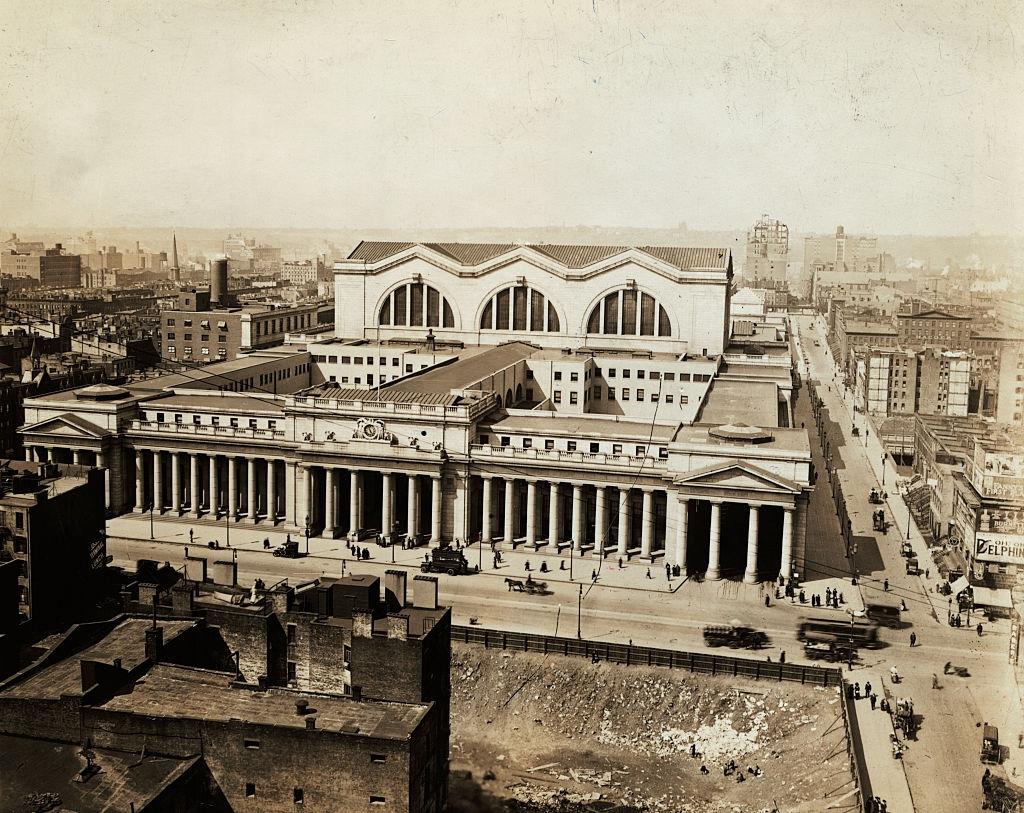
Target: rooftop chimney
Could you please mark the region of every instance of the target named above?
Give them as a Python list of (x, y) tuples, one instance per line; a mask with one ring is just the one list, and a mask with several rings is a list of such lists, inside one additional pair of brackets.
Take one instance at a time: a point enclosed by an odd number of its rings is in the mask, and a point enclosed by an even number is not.
[(316, 727), (316, 716), (310, 716), (305, 719), (306, 730), (314, 730)]
[(405, 570), (390, 569), (385, 571), (385, 602), (389, 610), (396, 609), (400, 609), (406, 606), (407, 598), (407, 574)]
[(416, 575), (413, 581), (413, 606), (416, 608), (433, 610), (438, 608), (438, 581), (437, 577), (421, 575)]
[(389, 615), (387, 620), (388, 626), (388, 639), (407, 640), (409, 632), (409, 620), (408, 616), (395, 614), (397, 615)]
[(309, 703), (307, 699), (300, 699), (295, 702), (297, 716), (304, 716), (306, 715)]
[(145, 653), (146, 657), (154, 662), (159, 662), (161, 654), (163, 641), (163, 631), (161, 627), (151, 627), (146, 629), (145, 634)]

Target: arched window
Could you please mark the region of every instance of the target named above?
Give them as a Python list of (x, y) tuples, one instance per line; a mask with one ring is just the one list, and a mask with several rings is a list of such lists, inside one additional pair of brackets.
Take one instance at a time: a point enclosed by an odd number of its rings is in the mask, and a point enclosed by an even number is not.
[(560, 322), (555, 308), (542, 293), (525, 285), (517, 285), (501, 290), (494, 294), (482, 310), (479, 328), (485, 330), (521, 331), (544, 332), (560, 332)]
[(587, 320), (587, 334), (612, 335), (671, 336), (671, 325), (666, 309), (650, 295), (634, 288), (624, 288), (605, 295), (592, 309)]
[(382, 326), (413, 326), (454, 328), (454, 317), (452, 308), (446, 298), (436, 289), (422, 282), (411, 281), (394, 289), (384, 300), (379, 311), (378, 324)]

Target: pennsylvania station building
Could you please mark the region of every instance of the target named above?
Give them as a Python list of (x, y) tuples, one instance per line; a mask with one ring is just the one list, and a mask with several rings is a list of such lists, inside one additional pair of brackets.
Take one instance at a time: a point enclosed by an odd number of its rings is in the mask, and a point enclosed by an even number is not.
[(107, 509), (111, 516), (131, 511), (190, 517), (196, 524), (233, 522), (328, 537), (364, 538), (380, 533), (425, 544), (483, 538), (501, 546), (528, 546), (546, 554), (620, 557), (680, 565), (686, 572), (756, 582), (802, 572), (812, 465), (807, 432), (793, 425), (792, 341), (785, 316), (731, 314), (733, 271), (729, 250), (709, 248), (364, 242), (334, 268), (335, 323), (333, 336), (291, 334), (283, 345), (224, 362), (186, 367), (121, 387), (98, 385), (26, 400), (23, 438), (28, 457), (105, 468)]

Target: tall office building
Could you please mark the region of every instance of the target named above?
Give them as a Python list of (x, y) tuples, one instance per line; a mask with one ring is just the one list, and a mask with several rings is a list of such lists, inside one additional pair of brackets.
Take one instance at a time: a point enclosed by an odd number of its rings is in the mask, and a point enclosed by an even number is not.
[(788, 226), (780, 221), (771, 219), (765, 214), (748, 232), (744, 274), (749, 286), (757, 288), (785, 289), (787, 281), (786, 277), (789, 253), (789, 239)]

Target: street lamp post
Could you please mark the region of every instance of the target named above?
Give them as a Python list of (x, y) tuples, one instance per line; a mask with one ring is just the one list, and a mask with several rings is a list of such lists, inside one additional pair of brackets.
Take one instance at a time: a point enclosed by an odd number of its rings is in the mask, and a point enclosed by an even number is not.
[(231, 510), (229, 505), (225, 510), (225, 517), (226, 539), (226, 546), (230, 548), (230, 516)]
[(884, 486), (885, 482), (886, 464), (887, 454), (883, 451), (881, 458), (881, 469), (882, 467), (881, 485)]
[(395, 547), (398, 531), (399, 524), (397, 520), (394, 520), (392, 527), (392, 531), (390, 541), (391, 555), (392, 563), (395, 564)]
[(583, 587), (582, 583), (579, 585), (578, 598), (577, 632), (576, 630), (577, 640), (581, 639), (581, 611), (583, 592)]
[(307, 514), (304, 519), (305, 552), (305, 555), (308, 556), (309, 552), (309, 540), (311, 528), (310, 525), (311, 520), (309, 515)]
[(150, 522), (150, 539), (153, 540), (155, 539), (154, 532), (154, 504), (152, 501), (149, 508)]

